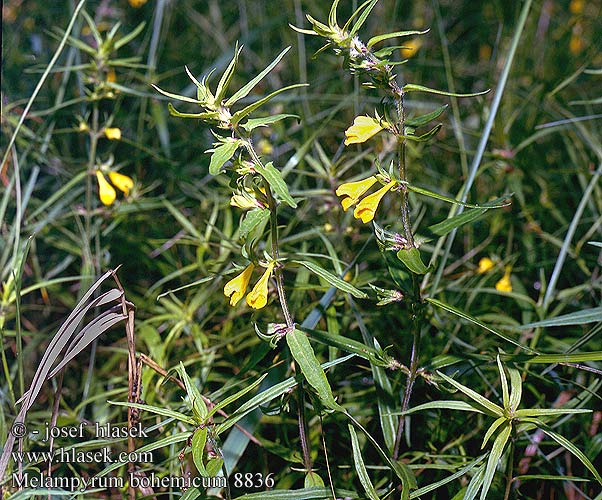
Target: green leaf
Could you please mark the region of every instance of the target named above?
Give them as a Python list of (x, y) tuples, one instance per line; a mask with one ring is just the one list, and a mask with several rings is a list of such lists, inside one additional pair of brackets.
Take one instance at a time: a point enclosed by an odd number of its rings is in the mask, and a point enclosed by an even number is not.
[(307, 336), (301, 331), (295, 329), (286, 333), (286, 340), (294, 359), (298, 363), (305, 378), (311, 387), (315, 389), (322, 403), (328, 408), (339, 411), (344, 411), (342, 407), (335, 401), (329, 384), (323, 369), (317, 359)]
[(197, 105), (202, 104), (199, 100), (191, 98), (187, 96), (184, 96), (168, 92), (164, 90), (163, 90), (154, 84), (150, 85), (158, 92), (166, 96), (167, 97), (178, 100), (184, 102), (192, 103)]
[(266, 181), (280, 198), (292, 208), (296, 208), (297, 204), (290, 195), (286, 184), (280, 171), (274, 167), (272, 161), (263, 166), (257, 163), (253, 164), (255, 169)]
[[(509, 399), (510, 401), (509, 395), (509, 391), (507, 378), (500, 358), (499, 353), (496, 357), (496, 361), (498, 366), (498, 368), (500, 375), (500, 380), (502, 389), (502, 393), (503, 405), (505, 409), (510, 409)], [(519, 400), (520, 402), (520, 397)]]
[(348, 429), (350, 433), (355, 467), (357, 473), (360, 481), (368, 497), (372, 500), (380, 500), (380, 499), (371, 481), (364, 463), (359, 443), (356, 432), (352, 424), (348, 424)]
[(372, 364), (378, 366), (386, 366), (388, 365), (381, 352), (362, 343), (344, 336), (338, 335), (323, 331), (300, 327), (300, 330), (310, 334), (313, 339), (323, 344), (335, 347), (344, 351), (355, 354), (367, 360)]
[(278, 114), (259, 118), (253, 118), (249, 119), (243, 124), (240, 126), (249, 132), (250, 132), (256, 128), (266, 126), (284, 119), (289, 118), (295, 118), (300, 119), (299, 115), (287, 114)]
[(431, 232), (438, 236), (444, 236), (455, 229), (475, 220), (479, 218), (488, 211), (488, 208), (477, 208), (467, 210), (460, 214), (428, 227)]
[(209, 477), (203, 461), (203, 457), (207, 440), (208, 430), (204, 427), (198, 429), (194, 432), (191, 445), (192, 449), (192, 454), (194, 463), (197, 469), (201, 476), (205, 477)]
[(440, 375), (443, 379), (463, 393), (481, 406), (489, 411), (493, 416), (502, 417), (504, 414), (504, 410), (500, 407), (483, 396), (479, 394), (473, 390), (461, 384), (450, 377), (447, 376), (441, 372), (437, 371), (437, 374)]
[(457, 479), (463, 476), (479, 465), (482, 461), (485, 455), (479, 457), (470, 463), (453, 474), (441, 480), (416, 490), (411, 493), (410, 495), (410, 499), (417, 498)]
[(246, 97), (257, 84), (277, 65), (284, 56), (290, 49), (290, 46), (284, 49), (274, 60), (273, 62), (254, 78), (241, 88), (224, 103), (225, 107), (230, 107), (238, 101)]
[[(217, 426), (215, 432), (218, 435), (229, 429), (234, 425), (242, 418), (260, 406), (266, 404), (290, 390), (297, 385), (297, 380), (293, 377), (291, 377), (267, 389), (256, 395), (239, 407), (235, 412), (231, 413), (229, 418), (225, 421)], [(353, 354), (344, 356), (320, 365), (323, 369), (332, 367), (345, 362), (355, 356)]]
[(564, 448), (578, 458), (592, 473), (598, 482), (602, 485), (602, 477), (596, 468), (582, 451), (578, 448), (570, 441), (564, 437), (550, 430), (544, 426), (540, 427), (542, 431), (553, 439)]
[(369, 39), (366, 45), (369, 48), (377, 43), (391, 38), (420, 35), (424, 35), (430, 31), (428, 29), (424, 31), (418, 31), (414, 30), (408, 31), (401, 31), (383, 34), (381, 35), (375, 36)]
[(524, 346), (510, 337), (489, 326), (468, 314), (454, 307), (433, 298), (426, 298), (425, 300), (447, 311), (471, 322), (483, 328), (497, 336), (513, 344), (530, 353), (535, 353), (532, 349)]
[(446, 104), (426, 114), (410, 118), (406, 118), (405, 123), (405, 127), (410, 127), (417, 128), (426, 124), (434, 119), (438, 118), (449, 106)]
[(160, 407), (138, 403), (130, 402), (122, 402), (112, 401), (108, 400), (107, 402), (114, 405), (121, 406), (136, 408), (156, 414), (170, 418), (193, 425), (197, 425), (194, 419), (184, 414), (168, 408)]
[(346, 27), (350, 21), (362, 11), (353, 27), (349, 32), (349, 36), (354, 36), (359, 30), (366, 20), (368, 16), (378, 1), (379, 0), (366, 0), (352, 15), (346, 24)]
[(483, 414), (485, 413), (480, 405), (477, 405), (473, 402), (468, 402), (453, 400), (440, 400), (436, 401), (433, 401), (416, 406), (404, 412), (400, 412), (390, 413), (393, 415), (406, 415), (420, 411), (432, 409), (447, 410), (447, 409), (452, 410), (466, 411), (475, 412)]
[(505, 417), (501, 417), (497, 419), (493, 422), (493, 423), (488, 429), (482, 441), (481, 445), (481, 449), (483, 449), (491, 437), (498, 428), (501, 425), (508, 421), (509, 420)]
[(511, 411), (516, 411), (520, 404), (522, 397), (522, 379), (521, 375), (519, 371), (515, 369), (509, 368), (511, 392), (509, 400), (509, 405), (507, 408)]
[(408, 190), (436, 199), (467, 208), (484, 208), (488, 209), (493, 208), (502, 208), (510, 205), (510, 203), (499, 203), (500, 199), (494, 200), (490, 202), (478, 205), (479, 204), (469, 204), (437, 193), (408, 183), (404, 183)]
[(241, 51), (242, 51), (242, 47), (238, 47), (238, 43), (237, 43), (234, 51), (234, 55), (228, 66), (222, 75), (216, 89), (215, 100), (216, 103), (220, 103), (224, 99), (227, 89), (232, 78), (234, 74), (234, 70), (238, 61), (238, 57)]
[(540, 327), (548, 327), (561, 326), (578, 325), (592, 323), (596, 323), (602, 321), (602, 307), (597, 307), (571, 313), (537, 322), (527, 324), (520, 327), (522, 329), (528, 329)]
[(213, 477), (217, 476), (217, 475), (222, 468), (224, 462), (223, 459), (219, 458), (209, 459), (206, 465), (206, 469), (208, 476), (209, 477)]
[(268, 102), (276, 96), (285, 91), (295, 88), (308, 86), (310, 84), (294, 84), (277, 90), (266, 96), (256, 101), (248, 106), (237, 112), (232, 115), (231, 120), (232, 125), (236, 126), (242, 119), (257, 109)]
[(531, 417), (552, 416), (556, 416), (568, 414), (573, 414), (590, 413), (594, 410), (586, 409), (558, 408), (554, 408), (550, 409), (525, 409), (515, 410), (514, 415), (518, 418)]
[(546, 364), (559, 363), (575, 363), (595, 361), (602, 361), (602, 351), (593, 351), (595, 352), (568, 354), (543, 354), (531, 356), (519, 355), (504, 355), (501, 357), (511, 359), (514, 361), (522, 361), (530, 363)]
[(405, 139), (410, 140), (416, 142), (427, 142), (433, 138), (438, 132), (442, 128), (442, 124), (438, 124), (427, 132), (423, 134), (418, 136), (412, 133), (408, 129), (407, 135), (403, 136)]
[(250, 232), (255, 228), (269, 219), (270, 213), (269, 209), (265, 208), (255, 208), (257, 209), (250, 210), (244, 217), (239, 227), (239, 235), (241, 239), (245, 240)]
[(214, 406), (208, 414), (208, 418), (212, 417), (216, 412), (232, 403), (240, 398), (252, 390), (260, 384), (267, 375), (268, 374), (264, 374), (251, 384), (248, 385), (241, 390), (230, 396), (222, 400)]
[(406, 84), (402, 90), (407, 93), (410, 92), (422, 92), (441, 95), (455, 97), (473, 97), (482, 95), (487, 94), (489, 90), (484, 91), (475, 93), (462, 94), (450, 92), (434, 89), (420, 85), (412, 84)]
[(423, 275), (429, 270), (421, 260), (420, 252), (417, 248), (413, 247), (409, 249), (400, 249), (397, 253), (398, 258), (413, 274)]
[(192, 405), (193, 412), (198, 420), (199, 418), (199, 423), (204, 423), (208, 416), (208, 411), (205, 403), (199, 391), (187, 374), (182, 362), (180, 362), (178, 369), (180, 375), (184, 383), (188, 397)]
[(496, 469), (503, 453), (503, 451), (511, 433), (512, 426), (509, 422), (498, 435), (492, 447), (488, 460), (483, 480), (483, 484), (480, 497), (480, 500), (486, 500)]
[[(329, 488), (322, 487), (314, 487), (310, 488), (306, 488), (293, 490), (280, 490), (266, 491), (248, 494), (237, 497), (233, 500), (323, 500), (332, 494)], [(342, 494), (342, 492), (337, 491), (338, 494)]]
[(302, 265), (326, 281), (331, 285), (347, 293), (350, 293), (353, 297), (360, 298), (368, 298), (368, 295), (358, 289), (349, 283), (319, 266), (318, 265), (308, 261), (293, 261), (296, 263)]
[(322, 479), (316, 472), (310, 471), (306, 476), (304, 480), (304, 488), (321, 487), (325, 487), (324, 483)]
[(204, 120), (219, 120), (219, 114), (216, 112), (210, 112), (188, 113), (184, 113), (177, 110), (172, 104), (173, 103), (168, 103), (168, 110), (171, 115), (182, 118), (190, 118)]
[(226, 162), (230, 160), (237, 150), (241, 145), (241, 141), (236, 139), (229, 138), (225, 138), (221, 144), (213, 149), (208, 151), (213, 151), (211, 158), (209, 169), (210, 174), (215, 176), (219, 174), (221, 169)]

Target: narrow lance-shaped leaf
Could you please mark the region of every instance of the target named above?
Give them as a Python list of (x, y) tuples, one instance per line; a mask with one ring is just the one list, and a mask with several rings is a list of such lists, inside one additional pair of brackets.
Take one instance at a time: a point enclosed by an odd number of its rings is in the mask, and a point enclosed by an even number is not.
[(323, 369), (318, 361), (307, 337), (304, 333), (295, 329), (286, 333), (286, 339), (292, 355), (296, 362), (298, 363), (305, 378), (311, 387), (315, 389), (322, 403), (328, 408), (339, 411), (344, 411), (342, 407), (335, 401), (329, 384)]
[(360, 481), (368, 497), (372, 500), (380, 500), (380, 499), (369, 476), (362, 456), (358, 438), (354, 426), (348, 423), (348, 428), (350, 433), (355, 467), (357, 473)]
[(422, 35), (426, 34), (430, 31), (428, 29), (423, 31), (412, 30), (408, 31), (401, 31), (383, 34), (381, 35), (375, 36), (369, 39), (366, 45), (369, 48), (379, 42), (392, 38), (410, 36)]
[(443, 91), (426, 87), (421, 85), (411, 84), (406, 84), (403, 88), (403, 92), (422, 92), (435, 94), (454, 97), (473, 97), (482, 95), (487, 94), (489, 90), (473, 93), (462, 94), (458, 93)]
[(208, 412), (207, 407), (198, 388), (193, 383), (186, 371), (182, 362), (180, 362), (178, 369), (180, 376), (184, 383), (189, 400), (196, 418), (200, 419), (200, 423), (204, 423), (208, 416)]
[(417, 128), (422, 126), (437, 118), (448, 108), (448, 104), (446, 104), (426, 114), (410, 118), (406, 118), (405, 122), (405, 126), (408, 127)]
[(243, 128), (247, 131), (250, 132), (256, 128), (266, 126), (287, 118), (295, 118), (299, 119), (299, 115), (287, 114), (275, 114), (277, 115), (266, 116), (268, 117), (252, 118), (248, 119), (245, 123), (240, 125)]
[(507, 442), (511, 434), (512, 426), (509, 421), (498, 435), (492, 447), (488, 460), (483, 480), (483, 484), (480, 496), (480, 500), (486, 500), (495, 472)]
[(248, 235), (254, 228), (267, 221), (270, 215), (270, 211), (266, 208), (255, 208), (257, 209), (250, 210), (245, 216), (239, 227), (239, 235), (242, 240), (246, 239)]
[(293, 261), (296, 263), (302, 265), (325, 280), (331, 285), (343, 291), (348, 293), (357, 298), (366, 298), (369, 296), (349, 283), (319, 266), (318, 265), (308, 261)]
[(295, 88), (308, 86), (308, 84), (300, 83), (302, 84), (295, 84), (279, 89), (264, 97), (256, 101), (248, 106), (237, 112), (232, 115), (231, 120), (232, 125), (236, 126), (242, 119), (254, 111), (268, 102), (276, 96), (284, 92)]
[(467, 210), (460, 214), (428, 227), (429, 230), (434, 234), (438, 236), (443, 236), (458, 228), (479, 218), (489, 210), (488, 208), (477, 208)]
[(274, 167), (272, 161), (263, 166), (257, 163), (254, 164), (255, 170), (264, 178), (279, 197), (292, 208), (296, 208), (297, 204), (290, 195), (289, 191), (280, 171)]
[(225, 105), (226, 107), (230, 107), (238, 101), (246, 97), (257, 84), (277, 65), (284, 56), (290, 49), (291, 46), (287, 47), (275, 58), (273, 62), (254, 78), (250, 81), (233, 95), (228, 99), (226, 100)]
[(207, 439), (208, 429), (203, 427), (196, 430), (194, 433), (192, 441), (192, 454), (194, 463), (200, 475), (204, 477), (208, 477), (207, 471), (203, 462), (203, 456)]
[(238, 61), (238, 56), (242, 50), (242, 46), (238, 48), (238, 42), (235, 48), (234, 55), (228, 66), (224, 72), (219, 82), (216, 90), (215, 99), (216, 103), (220, 102), (224, 99), (226, 91), (233, 76), (235, 67)]
[(501, 338), (513, 344), (530, 353), (537, 354), (537, 352), (528, 347), (524, 346), (510, 337), (484, 323), (470, 315), (450, 305), (433, 298), (426, 298), (425, 300), (447, 311), (471, 322), (483, 328)]
[(502, 417), (504, 415), (504, 411), (501, 407), (490, 401), (486, 398), (473, 390), (461, 384), (452, 378), (447, 376), (441, 372), (437, 371), (438, 376), (439, 375), (450, 384), (466, 395), (472, 399), (484, 408), (488, 410), (491, 414), (498, 417)]

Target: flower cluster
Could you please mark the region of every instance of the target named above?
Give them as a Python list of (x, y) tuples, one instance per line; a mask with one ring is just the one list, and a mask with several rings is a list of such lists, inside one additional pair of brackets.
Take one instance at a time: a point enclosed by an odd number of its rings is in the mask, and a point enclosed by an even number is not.
[[(225, 284), (223, 292), (225, 296), (230, 298), (230, 305), (235, 306), (244, 297), (249, 283), (255, 267), (252, 262), (237, 276)], [(255, 309), (260, 309), (267, 305), (268, 291), (268, 283), (275, 265), (274, 260), (268, 264), (266, 269), (251, 291), (246, 297), (246, 301), (249, 306)]]
[[(509, 293), (513, 290), (511, 282), (511, 272), (512, 266), (509, 265), (505, 267), (505, 272), (502, 278), (497, 281), (495, 285), (495, 289), (501, 292)], [(495, 262), (488, 257), (484, 257), (479, 260), (477, 267), (477, 274), (485, 274), (494, 269), (495, 267)]]
[(376, 211), (381, 200), (388, 191), (396, 185), (396, 180), (390, 180), (382, 187), (379, 190), (364, 198), (360, 202), (360, 199), (378, 180), (376, 176), (371, 176), (363, 180), (341, 184), (336, 191), (336, 195), (344, 197), (340, 200), (345, 212), (353, 205), (357, 205), (354, 211), (354, 217), (362, 220), (363, 223), (367, 223), (373, 220)]
[(129, 176), (113, 171), (109, 171), (108, 174), (111, 183), (108, 182), (102, 170), (98, 168), (95, 172), (99, 189), (99, 196), (100, 200), (104, 205), (109, 206), (113, 204), (116, 198), (116, 192), (113, 186), (117, 187), (121, 191), (127, 196), (134, 185), (134, 181)]

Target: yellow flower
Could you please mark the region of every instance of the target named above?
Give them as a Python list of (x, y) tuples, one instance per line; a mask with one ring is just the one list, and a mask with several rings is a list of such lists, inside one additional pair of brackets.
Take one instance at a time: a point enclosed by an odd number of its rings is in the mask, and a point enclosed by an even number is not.
[(103, 204), (108, 206), (112, 205), (116, 198), (116, 194), (115, 190), (109, 183), (101, 171), (97, 169), (96, 175), (99, 187), (99, 195), (100, 199)]
[(345, 212), (351, 206), (356, 204), (361, 196), (372, 187), (372, 186), (378, 179), (374, 176), (355, 182), (350, 182), (342, 184), (337, 188), (336, 193), (339, 196), (346, 196), (340, 201)]
[(116, 73), (114, 69), (112, 68), (110, 68), (107, 74), (107, 82), (112, 83), (114, 83), (116, 80)]
[(584, 3), (583, 0), (572, 0), (569, 5), (569, 9), (572, 14), (579, 14), (583, 12)]
[(121, 138), (121, 131), (119, 128), (113, 127), (115, 128), (105, 128), (104, 131), (106, 138), (110, 140), (120, 140)]
[(117, 172), (111, 171), (108, 174), (111, 182), (113, 185), (123, 192), (126, 197), (129, 193), (130, 189), (134, 186), (134, 182), (130, 177), (123, 174)]
[(135, 8), (139, 8), (144, 5), (147, 1), (148, 0), (128, 0), (129, 3), (131, 7)]
[(505, 275), (497, 282), (495, 286), (496, 290), (503, 292), (512, 292), (512, 287), (510, 279), (511, 266), (506, 266)]
[(262, 276), (257, 282), (246, 298), (247, 304), (254, 309), (261, 309), (267, 304), (268, 290), (268, 282), (275, 264), (274, 262), (270, 262), (270, 263)]
[(228, 282), (224, 287), (224, 294), (226, 297), (230, 297), (230, 305), (234, 306), (242, 299), (246, 292), (247, 287), (254, 269), (254, 266), (251, 262), (244, 270), (244, 271)]
[(354, 211), (354, 217), (362, 220), (363, 223), (370, 222), (374, 217), (377, 208), (383, 196), (395, 185), (395, 181), (391, 181), (386, 185), (384, 186), (376, 192), (366, 197), (360, 201)]
[(478, 264), (477, 271), (478, 274), (484, 274), (486, 273), (495, 267), (495, 263), (489, 258), (488, 257), (484, 257), (482, 258), (481, 258)]
[(377, 120), (371, 117), (362, 115), (355, 118), (352, 126), (345, 131), (346, 138), (344, 142), (345, 145), (355, 144), (364, 142), (379, 132), (384, 129), (379, 120)]

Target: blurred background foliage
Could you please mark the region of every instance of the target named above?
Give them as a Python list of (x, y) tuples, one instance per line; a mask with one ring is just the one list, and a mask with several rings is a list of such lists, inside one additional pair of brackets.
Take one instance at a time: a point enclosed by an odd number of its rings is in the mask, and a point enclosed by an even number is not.
[[(221, 291), (232, 262), (243, 265), (236, 236), (241, 211), (231, 206), (228, 179), (208, 175), (209, 155), (204, 154), (215, 139), (201, 123), (169, 117), (166, 102), (149, 84), (187, 95), (194, 92), (183, 66), (198, 76), (226, 68), (237, 42), (245, 46), (231, 88), (240, 88), (289, 44), (293, 49), (246, 101), (283, 86), (306, 81), (311, 86), (273, 99), (270, 113), (294, 113), (301, 116), (258, 131), (255, 142), (263, 155), (288, 172), (289, 189), (302, 202), (297, 210), (280, 208), (283, 253), (321, 255), (323, 267), (339, 270), (354, 261), (348, 277), (356, 286), (394, 288), (370, 229), (343, 212), (334, 191), (341, 182), (371, 169), (371, 153), (386, 156), (392, 145), (373, 140), (373, 150), (342, 146), (343, 133), (358, 113), (371, 113), (380, 100), (376, 93), (364, 90), (329, 50), (312, 60), (322, 41), (296, 33), (287, 24), (307, 27), (305, 12), (324, 20), (331, 5), (315, 0), (87, 1), (85, 8), (103, 37), (119, 22), (118, 39), (145, 22), (142, 32), (110, 57), (128, 61), (95, 69), (106, 78), (112, 96), (98, 101), (101, 122), (121, 129), (121, 140), (99, 139), (97, 155), (136, 181), (131, 193), (107, 208), (94, 195), (92, 229), (84, 231), (85, 181), (77, 183), (48, 205), (50, 197), (87, 167), (90, 139), (78, 128), (90, 115), (91, 100), (80, 100), (95, 83), (81, 66), (90, 59), (77, 46), (68, 45), (35, 102), (16, 143), (22, 187), (27, 194), (21, 229), (22, 239), (36, 232), (24, 270), (22, 288), (44, 284), (22, 298), (20, 311), (27, 364), (20, 376), (29, 381), (41, 351), (81, 294), (82, 276), (117, 266), (129, 300), (137, 306), (137, 347), (167, 371), (183, 361), (202, 392), (220, 400), (224, 389), (270, 369), (284, 379), (289, 361), (280, 348), (271, 351), (255, 334), (252, 320), (262, 325), (279, 319), (277, 306), (252, 315), (246, 306), (231, 309)], [(586, 243), (601, 240), (602, 187), (594, 185), (578, 223), (549, 308), (542, 306), (542, 298), (565, 237), (594, 172), (601, 165), (600, 104), (602, 9), (600, 2), (538, 0), (532, 7), (480, 170), (468, 201), (481, 203), (513, 192), (512, 205), (489, 213), (458, 234), (438, 288), (429, 292), (544, 351), (559, 354), (587, 334), (589, 352), (602, 350), (591, 324), (548, 329), (537, 340), (516, 326), (600, 305), (600, 248)], [(401, 81), (469, 93), (496, 87), (523, 2), (516, 1), (380, 1), (359, 34), (364, 38), (388, 31), (431, 28), (428, 35), (411, 41), (401, 55), (410, 61), (396, 69)], [(75, 2), (3, 1), (2, 106), (2, 151), (73, 13)], [(440, 118), (444, 125), (434, 145), (409, 145), (409, 175), (413, 183), (455, 198), (465, 179), (491, 104), (492, 94), (458, 102)], [(122, 408), (106, 407), (106, 399), (125, 399), (125, 337), (117, 328), (104, 336), (92, 354), (83, 354), (67, 369), (60, 409), (64, 418), (118, 419)], [(473, 376), (471, 388), (486, 393), (498, 367), (470, 356), (497, 352), (499, 339), (452, 316), (435, 313), (422, 348), (422, 366), (431, 371), (444, 354), (462, 360), (454, 368)], [(324, 313), (318, 328), (362, 341), (360, 325), (403, 364), (409, 360), (409, 314), (403, 304), (376, 308), (374, 299), (351, 303), (340, 294)], [(298, 486), (304, 475), (289, 470), (299, 465), (295, 413), (277, 409), (297, 404), (284, 397), (262, 417), (257, 443), (251, 443), (238, 463), (240, 472), (276, 472), (278, 488)], [(438, 463), (448, 460), (447, 454), (478, 456), (484, 418), (437, 412), (413, 417), (403, 460)], [(370, 364), (357, 358), (328, 372), (335, 395), (378, 436)], [(356, 483), (344, 421), (319, 419), (311, 414), (309, 438), (318, 469), (324, 470), (321, 430), (340, 485), (349, 489)], [(559, 366), (548, 375), (529, 371), (524, 395), (529, 405), (551, 406), (562, 394), (579, 392), (593, 382), (595, 374)], [(295, 317), (300, 324), (328, 288), (304, 269), (284, 272)], [(149, 403), (179, 409), (182, 392), (149, 369), (145, 369), (143, 398)], [(432, 198), (411, 197), (416, 232), (447, 217), (450, 206)], [(565, 434), (600, 463), (600, 443), (594, 446), (591, 414), (567, 422)], [(536, 457), (537, 473), (588, 474), (564, 455)], [(524, 498), (584, 498), (557, 481), (539, 489), (526, 482), (520, 490)], [(15, 304), (5, 301), (1, 312), (6, 322), (3, 347), (15, 378)], [(379, 212), (379, 226), (398, 228), (399, 202), (390, 197)], [(451, 102), (445, 97), (410, 97), (409, 115)], [(14, 223), (15, 199), (11, 194), (0, 231), (6, 250)], [(439, 398), (440, 390), (419, 380), (411, 405)], [(72, 36), (94, 47), (93, 32), (80, 15)], [(174, 471), (178, 450), (171, 449), (152, 467)], [(512, 294), (503, 294), (493, 287), (511, 265)], [(390, 373), (394, 401), (406, 382), (401, 371)], [(441, 478), (441, 470), (420, 469), (419, 483), (429, 484)], [(424, 498), (451, 498), (459, 488), (453, 483)], [(10, 161), (1, 168), (2, 193), (8, 187), (14, 169)], [(339, 7), (340, 19), (347, 19), (358, 3), (344, 0)], [(2, 396), (3, 422), (15, 416), (9, 397)], [(484, 275), (476, 272), (481, 257), (491, 258), (495, 266)], [(323, 360), (336, 358), (335, 348), (313, 345)], [(164, 293), (210, 276), (215, 279), (169, 294)], [(367, 448), (366, 462), (377, 464), (380, 457)], [(590, 407), (602, 407), (598, 393)], [(49, 283), (59, 277), (72, 277), (67, 282)], [(10, 278), (6, 258), (3, 282)], [(40, 402), (51, 399), (50, 387)], [(90, 261), (81, 253), (90, 248)]]

